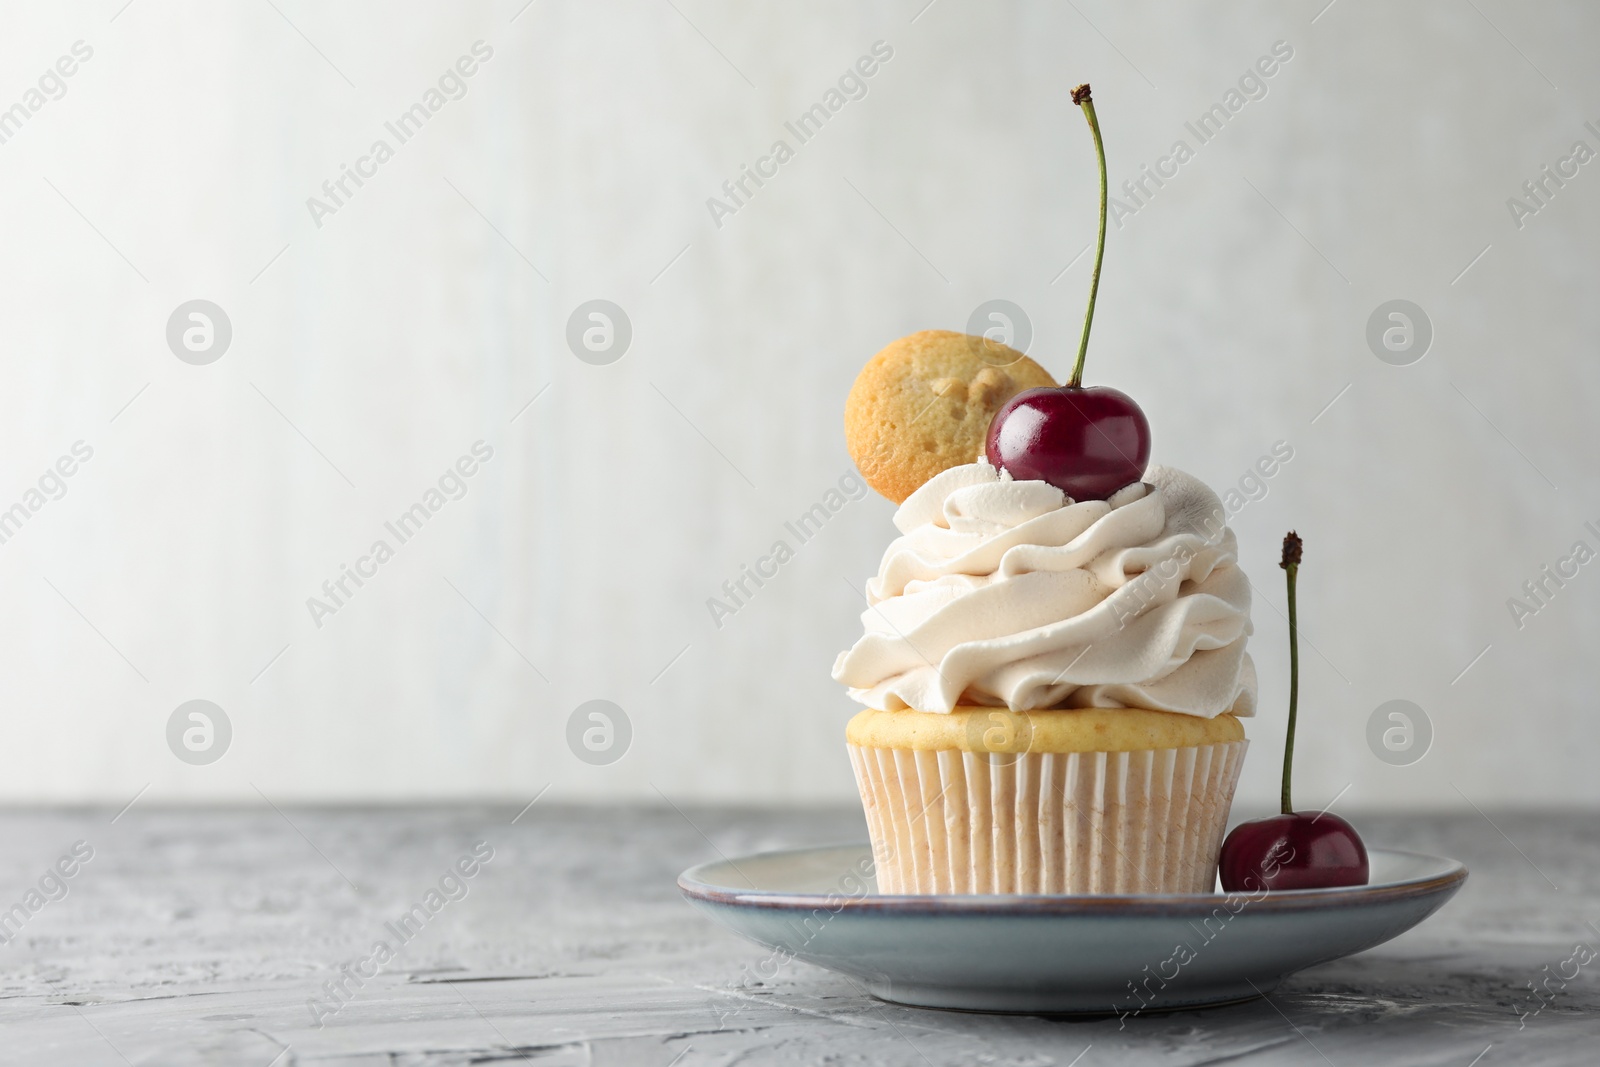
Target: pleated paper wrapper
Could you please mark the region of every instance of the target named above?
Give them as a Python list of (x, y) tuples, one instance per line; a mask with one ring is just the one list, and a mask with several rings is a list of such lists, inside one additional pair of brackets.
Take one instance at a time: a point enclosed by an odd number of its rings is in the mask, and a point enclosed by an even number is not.
[(886, 894), (1109, 894), (1208, 893), (1214, 890), (1218, 856), (1248, 740), (1198, 746), (1121, 752), (1007, 754), (849, 747), (865, 809), (874, 854), (878, 892)]

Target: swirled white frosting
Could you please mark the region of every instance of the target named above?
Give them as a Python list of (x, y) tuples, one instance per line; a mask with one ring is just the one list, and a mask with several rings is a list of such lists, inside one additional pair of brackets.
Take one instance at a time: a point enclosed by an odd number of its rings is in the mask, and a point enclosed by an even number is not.
[(1217, 495), (1186, 473), (1158, 466), (1107, 501), (1075, 502), (1044, 481), (1015, 481), (982, 460), (941, 472), (905, 500), (893, 519), (902, 534), (890, 546), (868, 588), (863, 637), (837, 658), (832, 677), (850, 687), (851, 697), (874, 708), (948, 712), (959, 705), (1006, 706), (1016, 711), (1060, 707), (1134, 707), (1212, 717), (1228, 711), (1246, 716), (1254, 712), (1256, 677), (1246, 649), (1252, 588), (1237, 564), (1237, 543)]

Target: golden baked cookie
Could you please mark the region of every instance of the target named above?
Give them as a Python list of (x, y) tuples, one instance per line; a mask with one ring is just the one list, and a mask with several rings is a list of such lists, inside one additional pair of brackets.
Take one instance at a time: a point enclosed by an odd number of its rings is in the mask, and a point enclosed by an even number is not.
[(985, 338), (942, 330), (928, 330), (895, 340), (870, 359), (855, 381), (845, 403), (845, 425), (848, 448), (867, 484), (897, 504), (936, 474), (955, 466), (973, 462), (984, 449), (988, 428), (994, 414), (1007, 400), (1024, 389), (1057, 385), (1048, 372), (1019, 351)]

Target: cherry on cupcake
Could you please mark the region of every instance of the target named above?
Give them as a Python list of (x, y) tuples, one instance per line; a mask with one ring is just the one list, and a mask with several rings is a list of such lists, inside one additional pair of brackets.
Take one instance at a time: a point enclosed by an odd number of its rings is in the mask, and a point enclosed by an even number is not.
[(1291, 774), (1297, 710), (1298, 670), (1298, 636), (1295, 592), (1298, 567), (1302, 558), (1302, 541), (1292, 530), (1284, 539), (1281, 565), (1286, 572), (1290, 647), (1290, 698), (1281, 794), (1281, 815), (1240, 823), (1227, 837), (1220, 852), (1219, 875), (1225, 892), (1319, 888), (1364, 885), (1369, 881), (1369, 857), (1360, 836), (1346, 820), (1329, 812), (1293, 812), (1291, 797)]
[(986, 441), (988, 462), (1009, 472), (1015, 479), (1047, 481), (1075, 500), (1104, 499), (1143, 477), (1151, 453), (1151, 433), (1145, 414), (1127, 394), (1109, 387), (1083, 387), (1082, 379), (1105, 247), (1108, 196), (1107, 171), (1103, 142), (1088, 83), (1073, 89), (1071, 100), (1082, 108), (1092, 133), (1099, 165), (1100, 205), (1097, 247), (1087, 311), (1074, 370), (1066, 387), (1023, 390), (1000, 408), (991, 422)]

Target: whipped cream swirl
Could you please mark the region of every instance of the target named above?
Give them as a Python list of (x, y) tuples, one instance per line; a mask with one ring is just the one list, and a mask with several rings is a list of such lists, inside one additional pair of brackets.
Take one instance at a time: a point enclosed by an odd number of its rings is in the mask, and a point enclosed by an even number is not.
[(1252, 588), (1237, 564), (1237, 543), (1217, 495), (1181, 470), (1157, 466), (1107, 501), (1075, 502), (1044, 481), (1016, 481), (981, 459), (937, 474), (902, 503), (893, 520), (902, 534), (890, 546), (868, 588), (863, 637), (834, 663), (833, 678), (849, 686), (851, 697), (873, 708), (949, 712), (959, 705), (1004, 706), (1016, 711), (1060, 707), (1134, 707), (1212, 717), (1222, 713), (1253, 715), (1257, 677), (1245, 648)]

